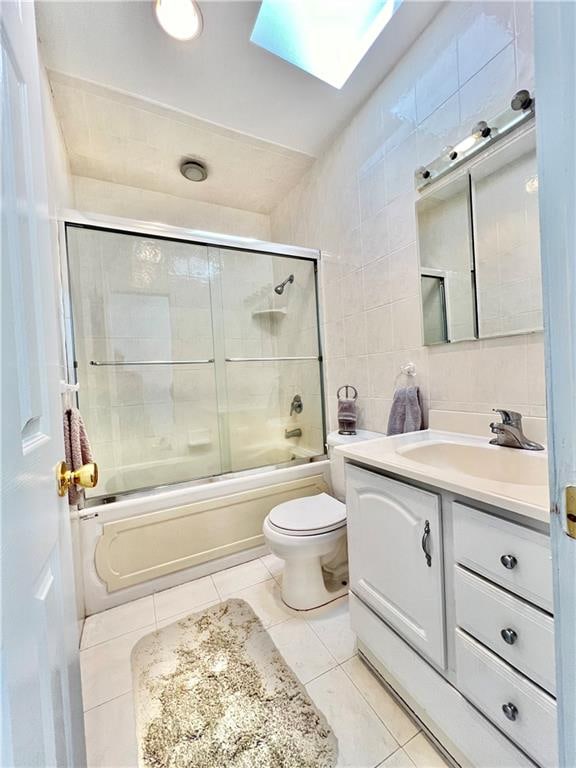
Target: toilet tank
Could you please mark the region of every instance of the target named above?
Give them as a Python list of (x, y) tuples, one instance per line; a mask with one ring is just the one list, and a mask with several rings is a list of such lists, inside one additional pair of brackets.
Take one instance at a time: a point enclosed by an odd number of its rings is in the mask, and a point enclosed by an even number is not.
[(336, 431), (330, 432), (327, 436), (328, 456), (330, 460), (330, 476), (333, 495), (341, 501), (345, 501), (345, 481), (344, 458), (340, 455), (334, 454), (334, 448), (338, 446), (386, 436), (384, 434), (365, 430), (357, 430), (356, 435), (343, 435)]

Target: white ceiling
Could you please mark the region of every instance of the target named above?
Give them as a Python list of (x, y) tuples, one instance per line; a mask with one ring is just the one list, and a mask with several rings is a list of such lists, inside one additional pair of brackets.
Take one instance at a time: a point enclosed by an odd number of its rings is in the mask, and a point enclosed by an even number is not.
[(428, 24), (442, 4), (433, 0), (405, 0), (344, 87), (337, 90), (251, 43), (249, 39), (259, 6), (257, 0), (216, 0), (201, 2), (205, 28), (199, 39), (182, 44), (168, 37), (156, 23), (151, 0), (112, 0), (64, 1), (38, 0), (38, 28), (43, 59), (48, 69), (113, 88), (179, 110), (206, 121), (316, 157), (330, 137), (344, 125)]
[[(121, 92), (56, 73), (49, 72), (55, 107), (62, 129), (73, 174), (221, 205), (267, 214), (285, 197), (314, 161), (311, 156), (208, 123), (185, 114)], [(179, 164), (184, 157), (192, 157), (205, 161), (209, 172), (208, 179), (200, 184), (187, 181), (179, 172)]]

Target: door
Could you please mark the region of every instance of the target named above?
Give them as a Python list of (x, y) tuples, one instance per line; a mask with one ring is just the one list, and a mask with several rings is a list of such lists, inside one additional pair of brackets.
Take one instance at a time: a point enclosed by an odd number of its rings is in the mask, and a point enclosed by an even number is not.
[(34, 10), (32, 2), (1, 2), (0, 11), (1, 166), (2, 172), (2, 399), (1, 570), (2, 586), (2, 743), (0, 759), (1, 766), (81, 766), (85, 764), (68, 504), (56, 494), (55, 466), (64, 456), (59, 388), (59, 366), (55, 266), (47, 216), (47, 193)]
[(545, 337), (551, 500), (551, 535), (553, 555), (554, 600), (559, 740), (559, 763), (562, 768), (573, 768), (576, 754), (576, 540), (568, 535), (565, 496), (566, 487), (576, 485), (576, 144), (574, 137), (576, 114), (576, 7), (575, 3), (556, 3), (536, 2), (535, 7), (535, 72), (538, 91), (537, 122), (537, 146), (539, 181), (541, 249)]
[(356, 467), (346, 466), (346, 497), (351, 590), (383, 618), (412, 645), (440, 668), (445, 666), (444, 602), (442, 568), (440, 496)]
[(216, 391), (209, 250), (205, 245), (67, 224), (66, 233), (74, 329), (74, 356), (79, 385), (79, 404), (99, 467), (100, 481), (87, 496), (99, 497), (218, 475), (223, 471)]

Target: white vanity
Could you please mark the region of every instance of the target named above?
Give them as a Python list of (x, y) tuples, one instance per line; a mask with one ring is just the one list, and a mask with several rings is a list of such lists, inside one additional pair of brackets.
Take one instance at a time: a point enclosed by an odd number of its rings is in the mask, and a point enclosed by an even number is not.
[[(346, 460), (351, 617), (362, 654), (460, 764), (488, 768), (537, 765), (550, 768), (557, 767), (552, 580), (548, 525), (547, 459), (545, 453), (489, 446), (489, 417), (471, 414), (462, 429), (462, 415), (437, 411), (430, 414), (431, 430), (390, 438), (382, 438), (340, 449)], [(543, 441), (544, 420), (525, 419), (526, 434)]]

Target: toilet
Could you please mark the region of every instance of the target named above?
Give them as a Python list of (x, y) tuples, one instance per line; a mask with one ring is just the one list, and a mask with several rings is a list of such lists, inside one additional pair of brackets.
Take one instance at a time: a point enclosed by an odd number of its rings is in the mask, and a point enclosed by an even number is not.
[(282, 579), (282, 599), (290, 607), (297, 610), (309, 610), (333, 601), (348, 592), (345, 489), (344, 458), (334, 455), (334, 448), (339, 445), (382, 437), (379, 433), (359, 429), (355, 435), (342, 435), (337, 432), (330, 432), (327, 439), (330, 474), (333, 496), (326, 493), (296, 499), (279, 504), (270, 511), (263, 524), (263, 534), (272, 553), (285, 561)]

